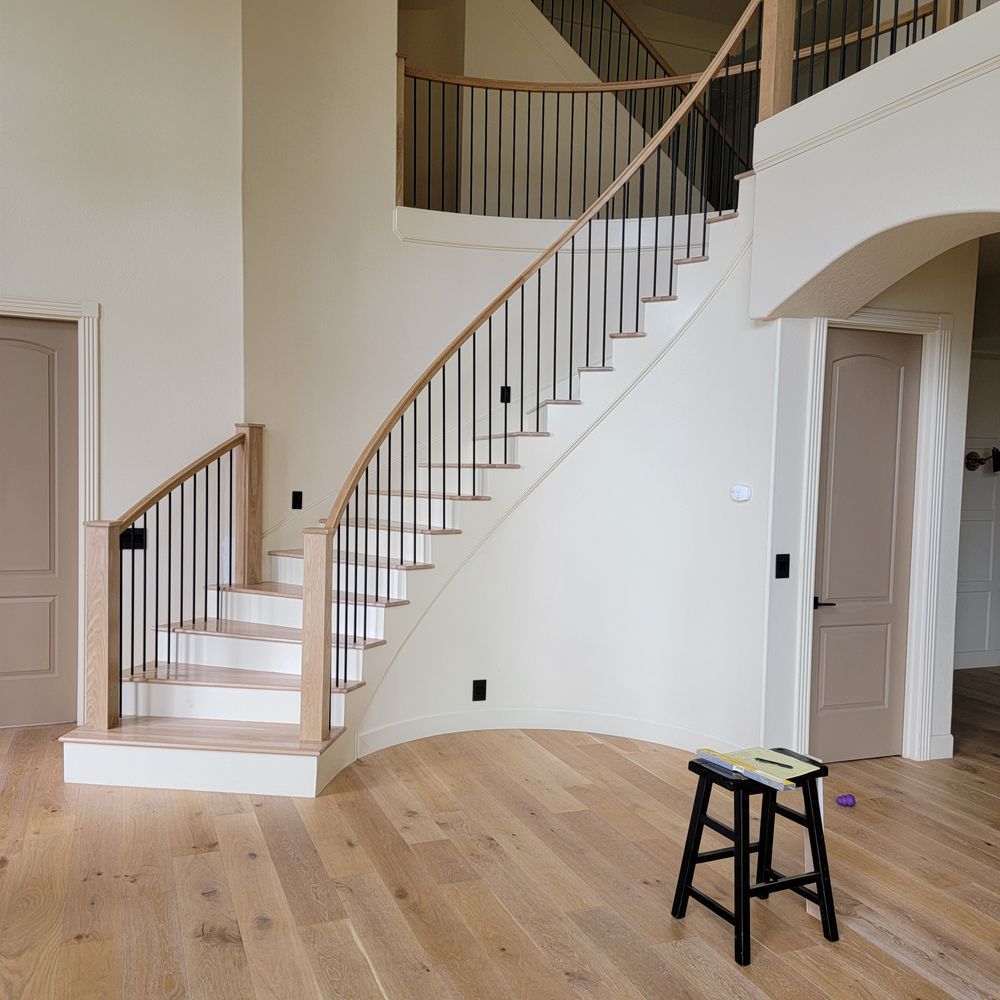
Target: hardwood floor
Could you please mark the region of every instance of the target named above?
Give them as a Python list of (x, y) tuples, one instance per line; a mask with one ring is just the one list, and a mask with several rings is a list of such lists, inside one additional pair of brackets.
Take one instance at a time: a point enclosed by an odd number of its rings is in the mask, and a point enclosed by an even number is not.
[[(956, 758), (920, 764), (893, 758), (834, 766), (826, 788), (828, 838), (842, 940), (829, 945), (799, 898), (788, 893), (753, 903), (754, 963), (743, 970), (733, 963), (731, 929), (694, 902), (680, 923), (668, 914), (694, 785), (683, 753), (629, 740), (549, 731), (502, 731), (438, 737), (376, 753), (348, 769), (316, 800), (63, 785), (58, 726), (0, 732), (0, 998), (302, 998), (476, 1000), (500, 997), (679, 1000), (694, 998), (997, 998), (1000, 985), (1000, 670), (960, 671), (956, 681)], [(776, 866), (792, 870), (803, 857), (800, 831), (780, 831)], [(699, 869), (699, 884), (725, 899), (730, 866), (724, 862)], [(850, 790), (859, 800), (853, 811), (833, 805), (834, 796)]]

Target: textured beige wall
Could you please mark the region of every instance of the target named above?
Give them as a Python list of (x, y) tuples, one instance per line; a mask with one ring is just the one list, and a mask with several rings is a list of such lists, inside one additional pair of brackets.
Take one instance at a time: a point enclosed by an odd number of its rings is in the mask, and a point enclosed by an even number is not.
[(102, 514), (114, 517), (147, 490), (228, 434), (243, 414), (241, 221), (240, 216), (240, 5), (238, 0), (154, 2), (150, 0), (38, 0), (32, 3), (0, 0), (0, 295), (101, 302)]

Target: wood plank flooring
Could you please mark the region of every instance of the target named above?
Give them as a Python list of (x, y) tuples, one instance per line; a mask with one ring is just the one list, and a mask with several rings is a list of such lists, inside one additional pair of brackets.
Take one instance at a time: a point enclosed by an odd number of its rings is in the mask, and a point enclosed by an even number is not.
[[(410, 1000), (486, 1000), (514, 997), (530, 1000), (684, 1000), (729, 998), (790, 1000), (1000, 997), (1000, 670), (959, 671), (955, 689), (956, 758), (917, 764), (896, 758), (833, 765), (826, 789), (829, 845), (842, 941), (829, 945), (800, 899), (787, 893), (752, 904), (753, 964), (743, 970), (733, 963), (730, 928), (694, 902), (681, 923), (668, 914), (694, 786), (683, 753), (635, 741), (568, 732), (506, 731), (442, 736), (382, 751), (349, 767), (318, 800), (63, 785), (59, 726), (0, 731), (0, 998), (138, 998)], [(782, 829), (776, 848), (781, 871), (802, 866), (802, 834)], [(730, 868), (725, 862), (699, 870), (699, 884), (726, 900)], [(850, 790), (859, 798), (853, 811), (833, 805), (833, 796)]]

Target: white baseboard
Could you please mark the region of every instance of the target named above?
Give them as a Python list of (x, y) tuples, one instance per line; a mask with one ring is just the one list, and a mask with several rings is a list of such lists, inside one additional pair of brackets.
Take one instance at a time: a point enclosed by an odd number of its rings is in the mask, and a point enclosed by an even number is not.
[(930, 742), (928, 759), (934, 760), (939, 759), (949, 759), (953, 757), (954, 753), (954, 739), (953, 734), (946, 734), (932, 735)]
[(641, 740), (689, 751), (708, 745), (724, 751), (738, 748), (736, 744), (713, 735), (694, 732), (684, 728), (621, 716), (556, 709), (486, 709), (448, 713), (405, 720), (363, 732), (359, 735), (359, 755), (363, 756), (385, 748), (418, 739), (450, 733), (494, 729), (547, 729), (589, 732)]

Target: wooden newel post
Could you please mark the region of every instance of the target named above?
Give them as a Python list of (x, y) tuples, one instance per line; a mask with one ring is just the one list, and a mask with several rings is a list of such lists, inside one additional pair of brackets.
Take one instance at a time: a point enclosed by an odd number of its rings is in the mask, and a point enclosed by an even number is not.
[(303, 602), (302, 653), (300, 699), (300, 739), (308, 741), (328, 740), (330, 733), (332, 615), (332, 533), (323, 528), (305, 528), (303, 535)]
[(244, 443), (236, 449), (233, 490), (236, 521), (234, 532), (234, 583), (239, 587), (261, 582), (262, 538), (263, 442), (264, 424), (236, 424), (236, 429), (244, 434)]
[(104, 732), (117, 726), (120, 719), (119, 691), (120, 683), (120, 655), (119, 642), (120, 620), (119, 594), (120, 574), (120, 535), (122, 527), (121, 522), (87, 521), (85, 525), (85, 707), (84, 727)]
[(785, 109), (791, 104), (795, 38), (795, 0), (762, 0), (763, 6), (760, 70), (760, 100), (758, 120), (763, 121)]

